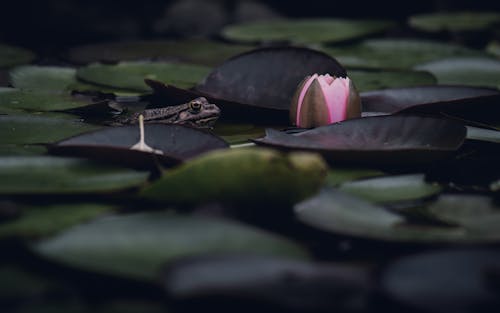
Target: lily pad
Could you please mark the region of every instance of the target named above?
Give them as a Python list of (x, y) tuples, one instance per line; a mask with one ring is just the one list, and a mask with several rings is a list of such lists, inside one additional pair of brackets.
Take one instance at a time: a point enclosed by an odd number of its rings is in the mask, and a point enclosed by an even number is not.
[[(337, 264), (322, 264), (281, 258), (241, 254), (237, 255), (211, 256), (188, 257), (169, 264), (166, 271), (164, 282), (167, 292), (175, 299), (183, 300), (200, 301), (207, 298), (214, 302), (218, 300), (222, 303), (233, 301), (240, 306), (246, 304), (253, 307), (257, 304), (278, 307), (284, 310), (299, 311), (340, 311), (370, 289), (370, 279), (367, 271), (361, 268)], [(293, 277), (293, 284), (286, 278)], [(330, 301), (334, 296), (337, 301)]]
[(231, 145), (244, 143), (251, 139), (259, 138), (265, 134), (265, 128), (261, 127), (250, 124), (246, 124), (240, 123), (239, 124), (233, 123), (217, 123), (213, 131), (213, 133), (221, 137)]
[(312, 43), (335, 42), (343, 41), (383, 32), (392, 27), (394, 23), (390, 21), (376, 20), (358, 20), (336, 19), (311, 19), (293, 20), (279, 19), (281, 20), (259, 21), (246, 23), (242, 24), (230, 25), (223, 29), (222, 34), (225, 38), (236, 41), (247, 42), (261, 42), (286, 41), (294, 43)]
[(83, 99), (75, 98), (68, 94), (63, 94), (39, 92), (32, 92), (11, 88), (0, 88), (0, 112), (9, 114), (9, 109), (31, 111), (56, 111), (69, 110), (83, 107), (93, 104)]
[(459, 11), (455, 12), (442, 12), (416, 15), (409, 18), (409, 24), (413, 27), (420, 30), (431, 32), (452, 31), (452, 32), (471, 31), (478, 31), (485, 30), (496, 24), (500, 24), (500, 14), (495, 12), (476, 12)]
[(486, 142), (500, 143), (500, 131), (496, 130), (482, 128), (467, 126), (467, 139), (471, 140), (488, 141)]
[(434, 41), (408, 38), (401, 38), (393, 39), (382, 38), (378, 39), (368, 39), (359, 44), (346, 46), (334, 47), (326, 47), (321, 49), (338, 60), (343, 65), (348, 68), (396, 69), (410, 69), (414, 66), (422, 63), (449, 57), (466, 56), (479, 56), (484, 54), (484, 53), (461, 46)]
[(380, 112), (393, 114), (398, 112), (436, 114), (444, 114), (458, 117), (462, 117), (467, 120), (489, 120), (494, 119), (498, 120), (500, 113), (500, 107), (497, 102), (500, 101), (500, 91), (496, 89), (462, 86), (441, 86), (423, 86), (404, 88), (398, 88), (365, 92), (361, 93), (363, 112)]
[(0, 185), (0, 194), (7, 195), (30, 194), (77, 194), (100, 193), (108, 193), (135, 187), (145, 183), (149, 176), (149, 172), (141, 172), (103, 165), (80, 159), (43, 156), (8, 156), (0, 158), (0, 180), (10, 183)]
[[(268, 48), (258, 49), (232, 58), (213, 70), (200, 84), (196, 86), (195, 90), (213, 99), (218, 104), (217, 99), (243, 104), (248, 106), (261, 107), (279, 110), (289, 110), (291, 99), (299, 83), (307, 76), (315, 73), (322, 74), (328, 73), (341, 77), (346, 77), (345, 69), (334, 59), (324, 53), (304, 48), (288, 48)], [(229, 105), (220, 107), (223, 111)]]
[(209, 253), (254, 253), (258, 255), (278, 256), (303, 259), (308, 257), (307, 251), (296, 244), (276, 235), (232, 221), (205, 217), (182, 216), (160, 212), (108, 217), (99, 219), (87, 224), (74, 227), (56, 237), (43, 241), (35, 246), (36, 251), (53, 260), (82, 269), (127, 277), (140, 280), (154, 280), (165, 263), (179, 257)]
[(190, 88), (200, 81), (210, 72), (210, 68), (198, 65), (162, 62), (122, 62), (115, 65), (97, 64), (92, 64), (77, 70), (77, 77), (83, 81), (105, 86), (127, 90), (143, 92), (150, 91), (149, 87), (143, 82), (145, 78), (157, 80), (182, 88)]
[(343, 183), (339, 188), (342, 191), (375, 203), (386, 203), (410, 201), (434, 196), (442, 191), (441, 185), (429, 183), (425, 181), (425, 175), (421, 174), (411, 174), (409, 175), (402, 175), (379, 177), (360, 180)]
[(0, 116), (0, 132), (3, 136), (0, 136), (0, 144), (28, 144), (49, 143), (53, 142), (88, 131), (94, 130), (101, 127), (83, 123), (79, 121), (48, 117), (24, 115), (14, 115)]
[(416, 309), (420, 312), (427, 312), (440, 313), (451, 312), (462, 313), (471, 312), (476, 310), (487, 311), (500, 305), (498, 297), (498, 270), (500, 266), (500, 253), (494, 249), (454, 249), (407, 256), (387, 265), (381, 276), (381, 283), (384, 293), (390, 298), (405, 306), (402, 310), (406, 311)]
[(0, 223), (0, 238), (14, 238), (33, 239), (53, 235), (65, 229), (83, 222), (85, 222), (112, 210), (113, 208), (109, 206), (100, 204), (57, 204), (59, 205), (39, 206), (31, 206), (23, 209), (23, 213), (19, 218), (6, 222)]
[(22, 64), (25, 64), (29, 63), (35, 59), (35, 54), (32, 52), (26, 49), (18, 47), (2, 44), (0, 44), (0, 68), (4, 68), (11, 67)]
[(343, 183), (358, 179), (374, 177), (380, 176), (384, 176), (386, 174), (380, 170), (374, 169), (365, 168), (339, 167), (330, 167), (326, 181), (327, 186), (337, 187)]
[(333, 189), (326, 189), (319, 194), (296, 205), (294, 210), (300, 221), (311, 226), (337, 235), (376, 240), (395, 242), (438, 244), (450, 244), (492, 243), (500, 241), (500, 231), (492, 226), (499, 223), (492, 223), (479, 232), (478, 227), (474, 228), (466, 226), (440, 226), (412, 223), (403, 216), (371, 203)]
[(487, 58), (449, 58), (418, 65), (414, 69), (431, 72), (437, 79), (439, 84), (454, 84), (470, 86), (478, 86), (500, 88), (500, 60), (498, 60)]
[(63, 92), (67, 91), (67, 87), (72, 84), (76, 83), (75, 69), (70, 67), (44, 66), (28, 65), (15, 68), (10, 71), (10, 79), (13, 86), (17, 89), (40, 92)]
[(500, 58), (500, 42), (498, 41), (492, 41), (487, 45), (486, 50), (489, 53), (497, 57), (498, 58)]
[(212, 152), (201, 156), (163, 174), (161, 178), (145, 188), (141, 193), (144, 197), (157, 201), (178, 204), (190, 205), (214, 202), (222, 202), (248, 206), (265, 202), (266, 206), (275, 205), (292, 204), (316, 192), (322, 184), (327, 170), (325, 163), (318, 155), (302, 153), (291, 154), (287, 156), (272, 150), (264, 149), (233, 149)]
[(88, 158), (108, 161), (112, 163), (132, 166), (136, 168), (142, 168), (155, 167), (159, 161), (162, 165), (172, 166), (203, 153), (217, 149), (223, 149), (229, 146), (223, 139), (204, 131), (186, 126), (173, 124), (144, 124), (145, 143), (152, 148), (162, 152), (161, 154), (132, 149), (130, 148), (140, 141), (139, 125), (133, 125), (108, 128), (79, 135), (56, 143), (49, 148), (50, 153), (62, 155), (79, 156)]
[(134, 41), (102, 43), (79, 46), (71, 49), (68, 54), (69, 59), (74, 63), (85, 64), (96, 62), (110, 63), (123, 61), (146, 60), (163, 60), (178, 61), (211, 66), (217, 65), (230, 57), (251, 49), (251, 46), (230, 44), (202, 39), (189, 39), (191, 40), (169, 41)]
[(380, 89), (426, 85), (431, 85), (437, 82), (435, 77), (428, 72), (422, 71), (371, 71), (349, 70), (348, 75), (360, 92), (379, 89)]
[(1, 156), (24, 155), (39, 155), (44, 154), (47, 152), (47, 148), (43, 145), (25, 145), (7, 144), (4, 144), (0, 145), (0, 154)]
[(293, 135), (271, 129), (267, 130), (266, 137), (254, 140), (256, 144), (273, 147), (284, 150), (303, 150), (316, 152), (321, 154), (328, 160), (332, 162), (354, 163), (368, 165), (401, 165), (420, 164), (432, 162), (446, 158), (460, 147), (465, 138), (466, 130), (462, 124), (450, 120), (413, 116), (381, 116), (347, 120), (342, 122), (320, 127)]

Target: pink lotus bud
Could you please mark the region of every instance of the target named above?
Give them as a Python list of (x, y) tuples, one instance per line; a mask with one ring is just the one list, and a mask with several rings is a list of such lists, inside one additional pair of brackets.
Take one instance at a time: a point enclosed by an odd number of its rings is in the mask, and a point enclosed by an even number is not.
[(361, 103), (359, 95), (351, 80), (348, 77), (344, 78), (331, 77), (329, 74), (323, 75), (314, 74), (305, 78), (298, 87), (292, 101), (290, 112), (290, 118), (293, 125), (306, 128), (325, 125), (361, 116)]

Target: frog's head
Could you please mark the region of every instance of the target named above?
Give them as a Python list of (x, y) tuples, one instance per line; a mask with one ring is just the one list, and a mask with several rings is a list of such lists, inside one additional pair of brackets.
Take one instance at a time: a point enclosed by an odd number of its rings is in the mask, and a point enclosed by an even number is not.
[(209, 103), (205, 97), (199, 97), (187, 103), (185, 108), (179, 113), (178, 118), (179, 123), (187, 124), (198, 127), (212, 127), (220, 115), (220, 109), (214, 104)]

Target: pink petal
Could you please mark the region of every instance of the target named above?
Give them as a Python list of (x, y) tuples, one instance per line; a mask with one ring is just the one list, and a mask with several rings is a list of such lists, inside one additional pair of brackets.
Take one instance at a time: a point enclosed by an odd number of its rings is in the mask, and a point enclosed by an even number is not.
[(308, 81), (304, 84), (299, 96), (297, 109), (296, 124), (296, 125), (300, 125), (301, 108), (302, 106), (303, 100), (307, 91), (314, 80), (315, 79), (318, 77), (318, 74), (315, 74), (311, 76)]
[(323, 91), (328, 108), (329, 114), (329, 122), (332, 123), (338, 122), (346, 119), (347, 115), (347, 107), (349, 95), (349, 78), (336, 78), (329, 86), (325, 80), (322, 84), (319, 79)]
[(328, 74), (324, 74), (326, 75), (320, 75), (324, 77), (324, 79), (327, 83), (329, 85), (336, 79)]

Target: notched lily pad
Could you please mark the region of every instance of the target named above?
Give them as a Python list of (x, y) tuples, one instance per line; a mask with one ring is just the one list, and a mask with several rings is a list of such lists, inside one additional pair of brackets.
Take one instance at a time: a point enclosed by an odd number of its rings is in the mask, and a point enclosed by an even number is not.
[(203, 79), (209, 73), (210, 68), (205, 66), (188, 64), (161, 62), (122, 62), (115, 65), (100, 64), (96, 63), (78, 69), (77, 73), (77, 77), (83, 81), (104, 86), (134, 91), (143, 92), (149, 91), (148, 87), (144, 82), (145, 78), (157, 80), (182, 88), (190, 88)]
[(223, 29), (222, 34), (225, 38), (232, 40), (246, 42), (281, 42), (286, 41), (294, 43), (311, 43), (336, 42), (365, 36), (377, 33), (381, 33), (394, 25), (391, 21), (375, 20), (358, 20), (336, 19), (311, 19), (293, 20), (279, 19), (281, 20), (261, 21), (251, 22), (242, 24), (230, 25)]
[(87, 224), (74, 227), (56, 237), (40, 242), (35, 248), (37, 252), (51, 259), (77, 268), (141, 280), (155, 280), (164, 264), (176, 258), (207, 253), (244, 253), (300, 259), (308, 258), (308, 253), (300, 246), (280, 236), (232, 221), (205, 217), (183, 216), (161, 212), (124, 215), (102, 218)]
[(49, 153), (61, 155), (80, 156), (92, 159), (104, 160), (116, 164), (121, 164), (139, 168), (147, 168), (154, 167), (158, 164), (169, 166), (176, 165), (200, 154), (217, 149), (227, 148), (228, 144), (222, 139), (207, 132), (187, 126), (172, 124), (159, 124), (144, 124), (145, 143), (152, 148), (162, 152), (162, 154), (130, 149), (132, 146), (139, 142), (140, 136), (139, 125), (133, 125), (108, 128), (87, 133), (63, 140), (49, 147)]
[(349, 120), (309, 130), (293, 135), (271, 129), (267, 130), (266, 137), (254, 140), (255, 144), (273, 147), (284, 150), (303, 150), (317, 152), (323, 155), (328, 161), (372, 165), (406, 165), (427, 163), (446, 158), (459, 148), (465, 139), (466, 129), (461, 123), (443, 119), (412, 116), (382, 116)]

